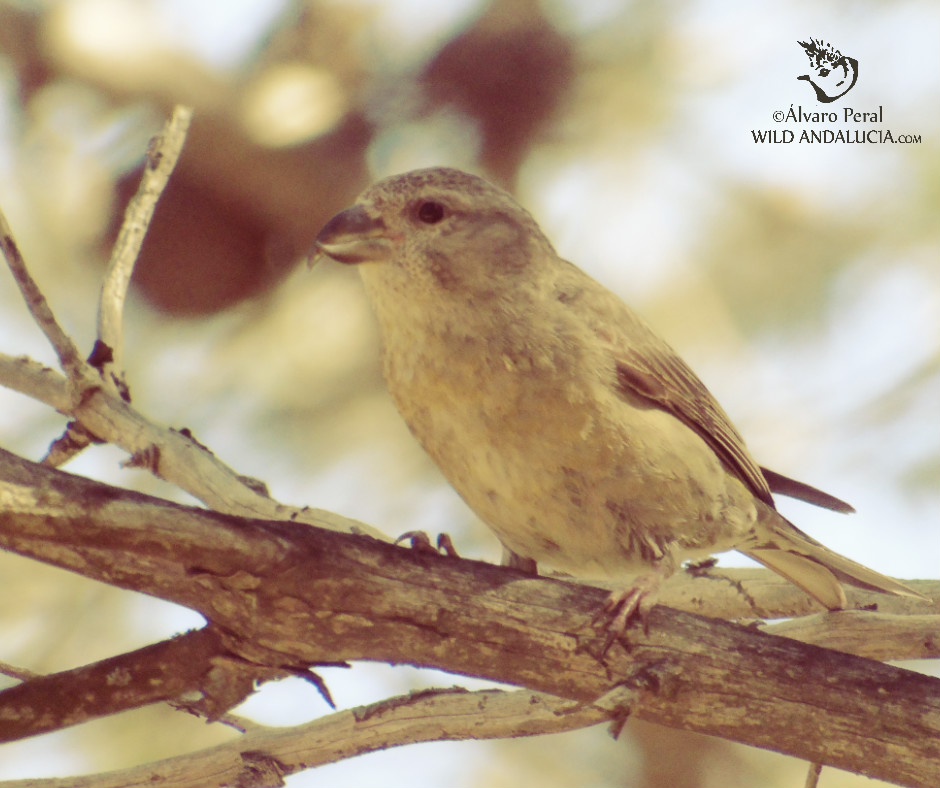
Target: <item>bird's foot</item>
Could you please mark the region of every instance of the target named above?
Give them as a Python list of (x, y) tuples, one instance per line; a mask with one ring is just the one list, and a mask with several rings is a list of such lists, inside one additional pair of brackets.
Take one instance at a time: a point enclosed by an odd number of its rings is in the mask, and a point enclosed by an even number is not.
[(427, 532), (419, 530), (405, 532), (394, 541), (396, 545), (406, 541), (410, 542), (410, 547), (418, 552), (439, 555), (444, 555), (454, 558), (460, 558), (448, 533), (439, 533), (436, 540), (436, 548), (433, 544)]
[(501, 565), (510, 567), (532, 575), (538, 576), (538, 571), (537, 562), (533, 559), (522, 556), (509, 549), (504, 547)]
[(601, 608), (591, 621), (594, 625), (605, 617), (610, 617), (605, 626), (607, 636), (601, 653), (605, 655), (613, 643), (620, 637), (634, 620), (638, 620), (643, 624), (644, 633), (648, 634), (648, 617), (656, 601), (657, 593), (664, 579), (660, 572), (654, 572), (636, 577), (631, 587), (611, 592)]
[(717, 565), (718, 559), (712, 556), (708, 556), (701, 559), (687, 562), (683, 565), (684, 571), (693, 577), (704, 577), (708, 575), (708, 571)]

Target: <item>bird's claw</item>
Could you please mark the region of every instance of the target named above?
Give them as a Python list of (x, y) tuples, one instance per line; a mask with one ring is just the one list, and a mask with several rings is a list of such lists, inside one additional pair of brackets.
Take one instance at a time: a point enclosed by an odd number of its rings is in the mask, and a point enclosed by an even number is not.
[(644, 635), (649, 635), (649, 615), (656, 602), (656, 593), (662, 581), (662, 576), (658, 573), (640, 576), (630, 588), (611, 592), (602, 606), (592, 619), (591, 624), (595, 625), (606, 617), (610, 617), (604, 628), (607, 634), (601, 653), (606, 654), (615, 640), (619, 639), (634, 620), (639, 620), (643, 626)]
[(432, 543), (429, 534), (422, 530), (413, 530), (403, 534), (395, 540), (395, 545), (406, 541), (410, 542), (410, 547), (418, 552), (436, 555), (444, 555), (454, 558), (460, 558), (449, 535), (445, 533), (438, 534), (435, 547)]
[(718, 559), (713, 556), (709, 556), (702, 559), (687, 562), (684, 566), (685, 572), (694, 577), (708, 577), (708, 571), (714, 568), (718, 564)]

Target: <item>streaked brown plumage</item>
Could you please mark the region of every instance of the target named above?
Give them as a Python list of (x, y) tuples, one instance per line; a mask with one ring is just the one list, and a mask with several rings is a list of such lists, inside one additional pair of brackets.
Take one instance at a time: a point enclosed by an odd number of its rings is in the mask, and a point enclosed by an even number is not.
[(480, 178), (456, 170), (439, 168), (410, 172), (377, 183), (321, 230), (316, 251), (359, 268), (381, 328), (385, 376), (390, 392), (408, 426), (454, 487), (509, 550), (524, 558), (585, 578), (667, 576), (683, 560), (735, 548), (775, 570), (832, 610), (846, 605), (842, 582), (888, 593), (919, 596), (903, 585), (831, 551), (794, 527), (774, 509), (774, 491), (844, 512), (852, 508), (821, 491), (758, 467), (722, 408), (679, 356), (615, 295), (558, 255), (530, 215), (508, 194)]

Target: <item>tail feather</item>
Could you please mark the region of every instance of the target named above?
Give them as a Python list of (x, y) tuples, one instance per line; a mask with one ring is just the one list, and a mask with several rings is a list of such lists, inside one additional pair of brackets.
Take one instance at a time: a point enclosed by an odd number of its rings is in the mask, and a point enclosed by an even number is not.
[(773, 493), (801, 500), (807, 503), (842, 513), (854, 513), (855, 509), (849, 504), (808, 484), (790, 478), (761, 466), (761, 471), (770, 489)]
[(845, 592), (835, 575), (825, 565), (786, 550), (773, 548), (741, 551), (779, 574), (800, 588), (830, 610), (843, 609), (847, 604)]
[(771, 525), (753, 545), (742, 545), (738, 549), (789, 580), (830, 610), (843, 609), (847, 603), (842, 583), (868, 590), (921, 599), (925, 597), (901, 583), (830, 550), (795, 527), (776, 512), (772, 512)]

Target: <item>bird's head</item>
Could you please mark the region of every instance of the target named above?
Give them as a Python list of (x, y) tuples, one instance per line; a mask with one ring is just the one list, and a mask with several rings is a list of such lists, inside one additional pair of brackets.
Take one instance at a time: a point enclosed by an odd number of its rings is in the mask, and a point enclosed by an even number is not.
[(384, 179), (363, 192), (354, 205), (333, 217), (318, 234), (313, 257), (326, 256), (342, 263), (361, 265), (362, 276), (371, 291), (376, 286), (416, 299), (425, 294), (474, 300), (493, 295), (532, 275), (530, 268), (555, 253), (531, 216), (507, 193), (479, 177), (446, 167), (418, 170)]

